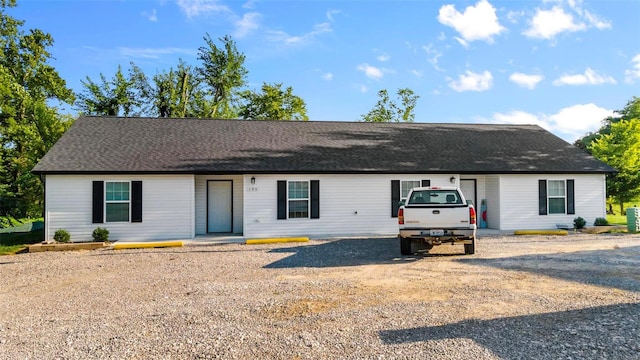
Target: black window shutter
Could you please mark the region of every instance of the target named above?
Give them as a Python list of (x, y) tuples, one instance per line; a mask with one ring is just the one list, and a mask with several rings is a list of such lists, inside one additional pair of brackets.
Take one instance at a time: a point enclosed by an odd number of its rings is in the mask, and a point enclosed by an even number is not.
[(131, 181), (131, 194), (132, 200), (131, 209), (131, 222), (142, 222), (142, 181)]
[(567, 204), (567, 214), (575, 214), (575, 182), (573, 179), (569, 179), (566, 183), (567, 187), (567, 196), (566, 200)]
[(421, 182), (421, 186), (424, 187), (429, 187), (430, 185), (430, 180), (422, 180)]
[(104, 181), (93, 181), (92, 211), (92, 223), (104, 223)]
[(396, 217), (398, 216), (398, 212), (400, 199), (400, 180), (391, 180), (391, 217)]
[(547, 215), (547, 184), (546, 180), (539, 180), (539, 215)]
[(283, 180), (279, 180), (277, 183), (277, 219), (287, 219), (287, 182)]
[(311, 180), (311, 217), (312, 219), (316, 219), (320, 218), (319, 194), (319, 180)]

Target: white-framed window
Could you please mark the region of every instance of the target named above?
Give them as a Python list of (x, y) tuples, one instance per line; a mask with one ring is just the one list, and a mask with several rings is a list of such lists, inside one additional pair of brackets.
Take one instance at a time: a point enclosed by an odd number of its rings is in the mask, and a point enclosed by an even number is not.
[(309, 186), (309, 181), (289, 181), (288, 184), (287, 198), (288, 212), (288, 218), (309, 218), (310, 195)]
[(130, 203), (131, 205), (130, 197), (130, 182), (122, 181), (105, 182), (105, 222), (130, 222)]
[(566, 214), (566, 186), (564, 180), (548, 180), (547, 184), (548, 212), (550, 214)]
[(420, 187), (421, 185), (421, 180), (404, 180), (400, 181), (400, 197), (401, 201), (405, 201), (410, 190), (415, 187)]

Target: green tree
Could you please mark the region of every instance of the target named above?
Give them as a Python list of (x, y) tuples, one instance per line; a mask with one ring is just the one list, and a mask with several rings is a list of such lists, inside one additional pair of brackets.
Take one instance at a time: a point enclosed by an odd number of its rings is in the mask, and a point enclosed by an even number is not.
[(141, 70), (132, 63), (132, 66), (127, 77), (122, 71), (122, 67), (118, 66), (117, 71), (111, 79), (107, 79), (104, 74), (100, 73), (100, 83), (95, 82), (87, 76), (86, 79), (81, 81), (84, 89), (81, 93), (77, 94), (78, 99), (76, 103), (78, 110), (85, 114), (90, 115), (123, 116), (138, 116), (144, 112), (142, 97), (144, 96), (139, 93), (145, 90), (135, 86), (140, 85), (138, 77), (142, 74)]
[(72, 92), (53, 67), (48, 64), (51, 55), (48, 49), (53, 43), (53, 36), (38, 29), (30, 29), (27, 33), (22, 29), (24, 22), (13, 18), (6, 13), (6, 9), (16, 6), (16, 0), (1, 0), (0, 5), (0, 45), (2, 56), (0, 56), (0, 185), (0, 216), (10, 216), (18, 218), (30, 216), (40, 216), (42, 207), (42, 185), (38, 178), (29, 172), (37, 162), (57, 140), (70, 124), (69, 118), (59, 114), (57, 107), (50, 105), (57, 102), (72, 104), (74, 99)]
[(195, 69), (180, 59), (177, 68), (171, 68), (167, 71), (163, 71), (155, 75), (150, 81), (141, 69), (132, 64), (132, 79), (134, 83), (134, 88), (138, 89), (138, 96), (142, 99), (142, 103), (149, 105), (144, 108), (144, 113), (154, 116), (161, 117), (205, 117), (206, 99), (205, 94), (195, 73)]
[(192, 111), (193, 105), (190, 100), (198, 86), (197, 80), (191, 67), (187, 65), (180, 59), (177, 69), (170, 68), (169, 71), (165, 71), (157, 74), (152, 78), (155, 85), (154, 98), (155, 108), (159, 117), (187, 117), (196, 115)]
[(246, 90), (239, 95), (244, 103), (240, 105), (239, 114), (242, 119), (254, 119), (289, 120), (304, 121), (308, 120), (306, 105), (305, 101), (298, 96), (294, 95), (292, 87), (288, 87), (283, 90), (281, 83), (271, 85), (264, 82), (260, 92)]
[(245, 55), (237, 50), (235, 43), (229, 35), (218, 39), (223, 44), (219, 48), (208, 33), (204, 38), (206, 45), (199, 48), (198, 53), (198, 58), (201, 62), (201, 66), (196, 69), (202, 83), (206, 85), (206, 92), (209, 99), (207, 106), (202, 109), (206, 117), (219, 118), (233, 118), (237, 117), (237, 110), (234, 105), (239, 89), (246, 85), (246, 77), (248, 72), (244, 66)]
[(635, 96), (630, 100), (629, 100), (624, 108), (616, 111), (617, 116), (609, 117), (605, 118), (602, 122), (602, 126), (598, 131), (586, 134), (585, 136), (575, 141), (574, 145), (589, 152), (590, 150), (590, 144), (601, 136), (604, 135), (609, 134), (611, 130), (611, 125), (623, 119), (636, 119), (640, 118), (640, 98)]
[(362, 115), (362, 120), (365, 122), (413, 122), (415, 117), (414, 110), (419, 96), (414, 93), (410, 88), (403, 88), (396, 91), (401, 104), (399, 105), (393, 100), (391, 100), (386, 89), (380, 90), (378, 94), (379, 99), (373, 109), (366, 114)]
[(630, 201), (640, 194), (640, 117), (627, 120), (623, 119), (616, 122), (611, 123), (608, 134), (601, 135), (595, 140), (590, 143), (589, 148), (593, 155), (616, 169), (618, 172), (612, 175), (607, 178), (607, 194), (619, 203), (621, 213), (623, 213), (624, 202)]

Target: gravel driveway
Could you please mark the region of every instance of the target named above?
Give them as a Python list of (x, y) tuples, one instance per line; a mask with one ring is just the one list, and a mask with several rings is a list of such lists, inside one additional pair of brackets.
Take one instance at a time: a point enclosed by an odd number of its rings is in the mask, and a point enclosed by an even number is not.
[(398, 239), (350, 239), (291, 244), (255, 245), (197, 245), (182, 248), (35, 253), (0, 257), (0, 359), (192, 359), (205, 358), (240, 359), (520, 359), (577, 359), (640, 359), (640, 235), (592, 235), (580, 234), (561, 237), (525, 236), (481, 237), (476, 255), (464, 256), (462, 246), (442, 245), (424, 256), (400, 257)]

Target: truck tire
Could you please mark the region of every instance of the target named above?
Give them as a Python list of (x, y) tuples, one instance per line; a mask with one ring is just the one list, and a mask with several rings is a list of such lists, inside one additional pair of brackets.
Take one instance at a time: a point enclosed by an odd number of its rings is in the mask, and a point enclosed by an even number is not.
[(471, 238), (472, 243), (470, 244), (464, 244), (464, 247), (465, 255), (473, 255), (475, 252), (475, 242), (476, 240), (474, 236), (473, 238)]
[(412, 254), (411, 247), (411, 243), (412, 243), (411, 239), (405, 238), (400, 238), (400, 246), (401, 254), (404, 255), (410, 255)]

